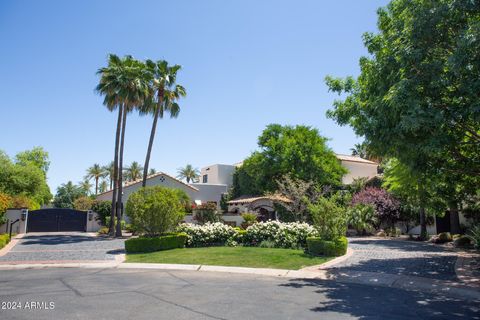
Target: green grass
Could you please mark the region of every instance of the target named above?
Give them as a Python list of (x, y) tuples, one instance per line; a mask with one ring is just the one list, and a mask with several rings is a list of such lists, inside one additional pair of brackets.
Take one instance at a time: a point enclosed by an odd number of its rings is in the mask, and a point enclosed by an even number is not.
[(334, 257), (316, 257), (306, 254), (301, 250), (251, 247), (203, 247), (201, 248), (191, 248), (175, 249), (150, 253), (130, 254), (127, 255), (127, 262), (144, 263), (160, 263), (183, 264), (215, 265), (220, 266), (232, 266), (262, 268), (271, 268), (297, 270), (307, 266), (322, 264)]

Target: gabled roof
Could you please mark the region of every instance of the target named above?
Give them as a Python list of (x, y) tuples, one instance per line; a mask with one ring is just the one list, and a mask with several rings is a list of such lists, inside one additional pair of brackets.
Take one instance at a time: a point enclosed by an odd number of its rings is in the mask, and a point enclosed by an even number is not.
[[(147, 180), (163, 175), (195, 191), (199, 191), (199, 189), (188, 184), (170, 175), (160, 171), (159, 172), (147, 176)], [(129, 181), (124, 183), (123, 188), (125, 188), (141, 183), (143, 179), (138, 179), (134, 181)], [(112, 192), (112, 190), (108, 190), (108, 191), (101, 193), (97, 194), (96, 196), (110, 192)]]
[(352, 162), (356, 162), (369, 164), (373, 164), (377, 165), (377, 163), (369, 160), (367, 160), (357, 156), (348, 155), (336, 154), (336, 156), (339, 160), (343, 161)]
[(226, 203), (230, 204), (248, 204), (258, 200), (264, 200), (279, 201), (288, 203), (292, 201), (286, 197), (279, 195), (272, 195), (270, 196), (258, 196), (254, 197), (250, 196), (242, 196), (238, 198), (231, 200)]

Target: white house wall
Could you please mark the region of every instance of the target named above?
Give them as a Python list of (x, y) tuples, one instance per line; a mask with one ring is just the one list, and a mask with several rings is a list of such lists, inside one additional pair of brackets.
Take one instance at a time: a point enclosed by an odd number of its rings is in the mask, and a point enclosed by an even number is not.
[(212, 184), (221, 184), (226, 185), (228, 189), (233, 183), (233, 174), (235, 170), (235, 166), (232, 165), (216, 164), (201, 169), (200, 183), (203, 183), (203, 178), (206, 174), (209, 179), (205, 183)]
[(227, 186), (223, 184), (210, 184), (194, 183), (190, 185), (200, 190), (194, 194), (192, 200), (199, 200), (203, 203), (212, 202), (216, 202), (219, 207), (222, 195), (222, 194), (227, 193)]
[(372, 178), (377, 175), (377, 164), (364, 163), (360, 162), (346, 161), (341, 161), (342, 166), (348, 170), (348, 172), (342, 179), (342, 184), (351, 184), (354, 179), (366, 177), (364, 178)]
[[(196, 195), (197, 191), (165, 175), (160, 175), (154, 177), (147, 180), (146, 185), (149, 186), (161, 186), (171, 188), (180, 189), (186, 192), (192, 201), (195, 200)], [(123, 195), (122, 200), (125, 204), (130, 194), (138, 190), (142, 187), (142, 182), (127, 186), (123, 188)], [(112, 200), (112, 191), (107, 192), (97, 196), (97, 200)]]

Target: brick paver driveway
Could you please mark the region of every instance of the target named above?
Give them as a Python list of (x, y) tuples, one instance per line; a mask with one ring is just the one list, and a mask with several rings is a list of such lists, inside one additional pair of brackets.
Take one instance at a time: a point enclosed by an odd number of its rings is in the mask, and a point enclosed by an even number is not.
[(383, 239), (361, 238), (350, 238), (349, 245), (354, 251), (353, 255), (344, 261), (331, 267), (334, 270), (344, 272), (371, 272), (400, 275), (423, 277), (442, 280), (456, 280), (455, 268), (455, 264), (457, 256), (455, 253), (438, 246), (412, 241)]
[(85, 233), (73, 232), (71, 233), (33, 233), (25, 235), (6, 255), (0, 257), (0, 264), (13, 263), (55, 262), (104, 261), (115, 260), (115, 255), (123, 253), (124, 247), (124, 239), (111, 239), (98, 237)]

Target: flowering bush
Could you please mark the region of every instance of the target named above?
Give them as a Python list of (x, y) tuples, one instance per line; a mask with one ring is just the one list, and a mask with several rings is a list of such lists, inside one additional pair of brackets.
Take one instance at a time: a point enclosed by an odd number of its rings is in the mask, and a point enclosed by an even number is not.
[(178, 227), (177, 232), (183, 232), (187, 234), (187, 246), (194, 247), (206, 246), (213, 245), (224, 245), (230, 238), (234, 238), (236, 234), (235, 229), (225, 224), (219, 222), (213, 223), (207, 223), (203, 225), (187, 224), (182, 224)]
[[(396, 199), (389, 193), (383, 189), (372, 187), (368, 187), (355, 194), (352, 198), (351, 204), (354, 205), (362, 204), (367, 205), (371, 205), (375, 208), (375, 212), (378, 218), (379, 222), (383, 222), (389, 225), (393, 225), (393, 223), (399, 219), (400, 215), (400, 202)], [(377, 223), (374, 227), (380, 227)]]
[(258, 245), (264, 241), (269, 241), (273, 242), (275, 247), (284, 248), (297, 248), (306, 246), (306, 237), (318, 236), (317, 232), (314, 227), (306, 223), (293, 222), (291, 223), (284, 223), (276, 221), (269, 221), (267, 222), (263, 222), (257, 223), (247, 228), (246, 232), (243, 237), (244, 244), (249, 245)]

